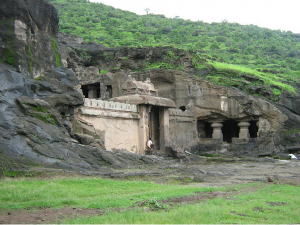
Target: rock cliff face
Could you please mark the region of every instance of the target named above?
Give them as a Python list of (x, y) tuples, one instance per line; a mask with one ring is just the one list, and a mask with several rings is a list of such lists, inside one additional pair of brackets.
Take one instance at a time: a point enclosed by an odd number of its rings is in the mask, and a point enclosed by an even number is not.
[[(92, 84), (99, 84), (100, 88), (98, 97), (104, 100), (122, 95), (121, 85), (126, 79), (127, 75), (132, 75), (136, 80), (145, 81), (148, 77), (158, 90), (160, 97), (168, 98), (174, 101), (179, 109), (191, 111), (193, 119), (188, 115), (179, 115), (175, 114), (171, 116), (173, 126), (170, 130), (171, 146), (192, 151), (197, 154), (204, 154), (205, 152), (224, 153), (237, 156), (248, 155), (254, 156), (286, 153), (288, 146), (299, 145), (299, 138), (286, 138), (291, 136), (299, 137), (300, 119), (297, 106), (292, 103), (297, 100), (296, 95), (285, 93), (279, 105), (265, 98), (252, 96), (235, 88), (217, 86), (191, 75), (197, 70), (193, 65), (193, 60), (191, 55), (184, 51), (165, 47), (150, 48), (146, 49), (140, 48), (107, 48), (95, 43), (85, 43), (80, 40), (74, 41), (74, 37), (66, 35), (60, 35), (60, 43), (64, 65), (74, 71), (80, 82), (79, 91), (86, 95), (85, 87)], [(225, 143), (211, 141), (214, 135), (211, 126), (220, 126), (220, 137)], [(174, 69), (151, 69), (151, 65), (156, 65), (162, 63), (172, 63)], [(104, 95), (108, 85), (112, 91), (110, 96)], [(245, 136), (245, 140), (238, 140), (239, 133)], [(243, 133), (249, 126), (249, 132)], [(199, 71), (205, 73), (210, 71)]]
[[(190, 54), (182, 50), (164, 47), (150, 48), (107, 48), (99, 44), (83, 42), (81, 38), (64, 34), (58, 34), (58, 14), (55, 8), (42, 0), (1, 0), (0, 5), (0, 74), (0, 144), (1, 168), (26, 170), (33, 164), (42, 164), (50, 167), (92, 173), (104, 174), (112, 171), (111, 167), (122, 168), (149, 163), (157, 163), (160, 159), (153, 157), (122, 152), (113, 153), (104, 149), (102, 135), (94, 129), (93, 124), (85, 123), (74, 115), (74, 108), (83, 104), (83, 97), (89, 94), (89, 88), (98, 88), (92, 97), (105, 100), (122, 95), (122, 85), (129, 74), (139, 82), (150, 78), (161, 97), (172, 99), (176, 104), (177, 109), (170, 111), (170, 147), (178, 148), (197, 154), (202, 154), (211, 152), (233, 156), (251, 155), (255, 156), (287, 153), (288, 147), (300, 145), (300, 120), (297, 96), (286, 93), (279, 105), (266, 99), (252, 96), (236, 89), (217, 86), (191, 75), (196, 70)], [(154, 69), (157, 64), (171, 65), (174, 69)], [(238, 131), (243, 138), (235, 139)], [(250, 131), (244, 128), (250, 125), (254, 128)], [(229, 129), (233, 124), (237, 130)], [(59, 35), (59, 42), (55, 37)]]
[(2, 0), (0, 3), (0, 60), (12, 65), (22, 73), (32, 77), (38, 77), (45, 71), (51, 68), (59, 66), (61, 62), (58, 45), (55, 38), (58, 31), (58, 21), (59, 23), (58, 11), (50, 4), (42, 0)]
[[(28, 170), (35, 165), (41, 165), (53, 168), (76, 171), (86, 174), (104, 174), (111, 173), (113, 168), (126, 168), (147, 163), (151, 163), (158, 160), (141, 155), (136, 155), (128, 153), (114, 153), (104, 150), (99, 144), (94, 146), (90, 143), (80, 143), (74, 138), (81, 139), (72, 133), (71, 126), (74, 130), (82, 129), (86, 129), (79, 124), (72, 125), (73, 120), (73, 108), (83, 103), (82, 95), (73, 88), (79, 82), (72, 71), (62, 68), (58, 68), (45, 72), (43, 77), (39, 79), (31, 79), (18, 72), (9, 65), (0, 63), (0, 74), (1, 78), (0, 89), (0, 100), (1, 104), (0, 111), (0, 165), (3, 170)], [(92, 132), (85, 136), (91, 137)], [(85, 140), (84, 135), (80, 136)]]
[[(0, 4), (0, 55), (1, 59), (0, 68), (0, 172), (1, 176), (3, 171), (16, 170), (27, 171), (38, 165), (54, 168), (79, 171), (85, 174), (102, 174), (111, 173), (114, 168), (127, 168), (133, 165), (139, 165), (158, 161), (145, 156), (141, 156), (128, 153), (114, 153), (104, 150), (101, 146), (101, 141), (90, 126), (86, 124), (80, 124), (74, 117), (73, 111), (75, 106), (83, 105), (83, 95), (73, 88), (79, 85), (78, 79), (72, 71), (65, 68), (53, 68), (60, 65), (61, 61), (59, 47), (55, 38), (58, 30), (58, 12), (53, 6), (42, 0), (2, 0)], [(82, 133), (77, 135), (73, 132)]]

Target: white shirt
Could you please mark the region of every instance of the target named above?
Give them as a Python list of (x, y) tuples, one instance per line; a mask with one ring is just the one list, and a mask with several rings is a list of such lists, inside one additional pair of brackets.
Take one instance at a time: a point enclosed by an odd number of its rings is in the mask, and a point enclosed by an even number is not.
[(151, 148), (152, 143), (153, 144), (152, 140), (148, 140), (147, 145), (148, 148)]

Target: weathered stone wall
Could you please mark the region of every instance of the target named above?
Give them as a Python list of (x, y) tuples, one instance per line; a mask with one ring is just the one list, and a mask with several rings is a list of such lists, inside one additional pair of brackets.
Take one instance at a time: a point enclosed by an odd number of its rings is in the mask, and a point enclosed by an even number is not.
[(182, 150), (189, 150), (189, 147), (197, 144), (198, 138), (194, 116), (192, 111), (183, 111), (179, 109), (169, 109), (169, 120), (170, 120), (169, 124), (170, 130), (169, 128), (170, 134), (170, 146), (171, 148), (179, 151)]
[(51, 68), (59, 66), (61, 64), (61, 60), (58, 43), (55, 38), (58, 31), (58, 24), (59, 20), (58, 15), (58, 11), (50, 4), (43, 0), (0, 0), (0, 59), (15, 67), (21, 72), (31, 77), (38, 77), (45, 71)]
[(110, 150), (126, 150), (135, 153), (139, 153), (139, 119), (140, 117), (138, 113), (137, 106), (129, 104), (114, 102), (104, 101), (92, 99), (85, 99), (83, 106), (76, 108), (75, 113), (83, 120), (93, 125), (98, 135), (102, 137), (104, 142), (105, 149)]

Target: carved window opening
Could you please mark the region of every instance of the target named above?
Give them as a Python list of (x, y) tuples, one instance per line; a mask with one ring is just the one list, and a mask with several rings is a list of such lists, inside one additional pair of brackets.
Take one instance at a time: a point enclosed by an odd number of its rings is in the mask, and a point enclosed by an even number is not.
[(183, 106), (178, 107), (183, 111), (187, 110), (186, 109), (186, 108), (187, 107)]
[(255, 121), (250, 121), (249, 124), (250, 122), (249, 130), (250, 138), (257, 138), (258, 130), (257, 121), (253, 120)]
[(82, 92), (85, 98), (99, 98), (101, 97), (100, 90), (100, 83), (98, 82), (96, 83), (84, 85), (81, 86)]
[(237, 138), (239, 137), (239, 133), (240, 129), (238, 125), (238, 122), (234, 120), (228, 120), (224, 122), (223, 123), (222, 131), (223, 137), (223, 141), (227, 142), (228, 143), (232, 143), (232, 138)]
[(201, 138), (212, 138), (213, 128), (211, 127), (211, 123), (208, 122), (203, 120), (197, 120), (197, 125), (198, 137)]
[(112, 85), (106, 85), (106, 92), (107, 98), (112, 98)]

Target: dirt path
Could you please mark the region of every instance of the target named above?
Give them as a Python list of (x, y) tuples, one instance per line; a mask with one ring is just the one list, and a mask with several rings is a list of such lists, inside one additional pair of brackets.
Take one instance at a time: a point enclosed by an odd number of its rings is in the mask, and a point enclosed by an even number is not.
[[(286, 160), (263, 160), (249, 161), (229, 160), (226, 162), (221, 162), (208, 159), (197, 162), (182, 163), (174, 162), (164, 166), (160, 165), (149, 168), (141, 168), (133, 170), (128, 170), (124, 171), (122, 178), (115, 176), (115, 179), (135, 179), (134, 174), (138, 175), (139, 179), (150, 180), (161, 183), (173, 183), (173, 182), (199, 186), (225, 186), (246, 183), (250, 183), (257, 182), (261, 183), (260, 187), (249, 187), (238, 192), (250, 192), (255, 191), (263, 185), (270, 185), (278, 183), (283, 183), (292, 185), (296, 185), (300, 184), (300, 161)], [(84, 216), (90, 216), (103, 215), (106, 210), (73, 208), (53, 209), (48, 208), (43, 209), (5, 210), (0, 210), (0, 223), (5, 224), (21, 224), (58, 223), (65, 218), (74, 218)], [(239, 193), (235, 192), (215, 191), (217, 192), (197, 193), (195, 195), (165, 200), (160, 202), (162, 205), (167, 204), (189, 204), (214, 198), (223, 197), (228, 197)], [(138, 202), (134, 207), (143, 207), (144, 202)], [(140, 174), (146, 175), (141, 177)], [(120, 174), (119, 170), (116, 174)]]
[(263, 160), (252, 161), (248, 161), (218, 162), (212, 162), (201, 165), (196, 163), (195, 164), (191, 163), (187, 165), (187, 171), (194, 171), (194, 176), (202, 177), (203, 181), (198, 185), (209, 186), (221, 186), (238, 184), (248, 182), (267, 182), (272, 180), (279, 182), (288, 183), (292, 185), (300, 183), (300, 161), (286, 160), (275, 160), (261, 159)]

